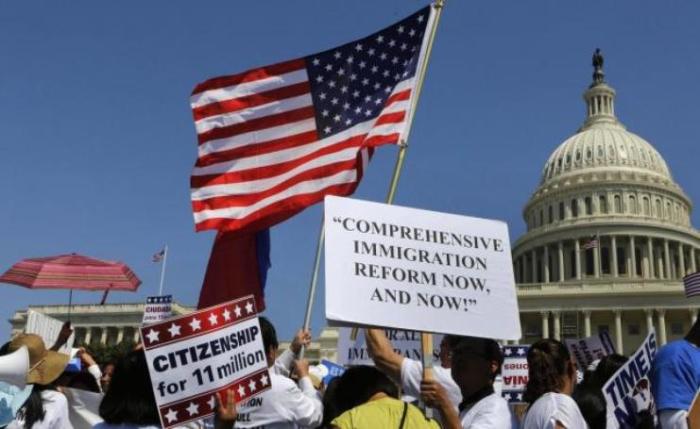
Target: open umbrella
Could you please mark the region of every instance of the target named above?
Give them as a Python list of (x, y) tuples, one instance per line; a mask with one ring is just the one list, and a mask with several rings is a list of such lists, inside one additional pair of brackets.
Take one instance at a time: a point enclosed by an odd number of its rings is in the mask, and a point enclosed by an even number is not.
[(70, 254), (47, 257), (25, 259), (15, 264), (0, 277), (0, 282), (10, 283), (33, 289), (43, 288), (48, 289), (70, 289), (70, 299), (72, 304), (72, 293), (73, 289), (86, 290), (98, 290), (111, 291), (116, 290), (135, 291), (142, 282), (131, 269), (124, 263), (97, 259), (74, 253)]

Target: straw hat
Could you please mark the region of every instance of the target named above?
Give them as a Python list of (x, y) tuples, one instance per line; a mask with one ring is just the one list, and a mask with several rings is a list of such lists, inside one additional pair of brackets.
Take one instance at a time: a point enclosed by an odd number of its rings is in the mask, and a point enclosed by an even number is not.
[(26, 379), (27, 384), (33, 384), (46, 385), (51, 383), (58, 378), (65, 368), (69, 360), (69, 356), (64, 354), (52, 351), (46, 349), (44, 342), (40, 336), (33, 334), (21, 334), (13, 338), (10, 343), (8, 351), (13, 352), (25, 345), (29, 353), (30, 367)]

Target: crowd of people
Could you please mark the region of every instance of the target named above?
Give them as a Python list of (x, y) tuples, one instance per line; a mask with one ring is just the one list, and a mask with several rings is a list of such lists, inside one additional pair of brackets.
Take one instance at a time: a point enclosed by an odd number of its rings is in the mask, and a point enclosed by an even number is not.
[[(254, 398), (237, 403), (233, 390), (218, 396), (217, 412), (213, 418), (188, 423), (182, 428), (322, 428), (345, 429), (386, 428), (415, 429), (419, 428), (568, 429), (617, 427), (606, 408), (603, 386), (629, 358), (618, 354), (608, 355), (580, 372), (566, 345), (554, 339), (543, 339), (530, 345), (527, 355), (528, 381), (523, 396), (523, 413), (515, 412), (499, 392), (498, 381), (504, 358), (500, 345), (491, 339), (445, 335), (440, 345), (439, 360), (426, 377), (422, 363), (398, 354), (382, 329), (366, 329), (366, 342), (375, 366), (354, 366), (325, 384), (308, 361), (298, 358), (301, 349), (311, 342), (309, 331), (298, 331), (289, 349), (280, 352), (275, 327), (263, 316), (259, 320), (270, 376), (271, 388)], [(97, 363), (85, 349), (79, 349), (78, 356), (82, 363), (79, 370), (67, 368), (70, 356), (57, 352), (71, 333), (67, 324), (55, 345), (48, 349), (40, 336), (20, 333), (0, 348), (0, 357), (26, 347), (29, 357), (25, 394), (15, 414), (0, 416), (0, 427), (11, 429), (68, 429), (72, 428), (123, 429), (161, 427), (144, 351), (139, 346), (114, 362)], [(632, 427), (673, 429), (688, 428), (688, 411), (700, 386), (700, 322), (696, 322), (684, 339), (671, 342), (660, 349), (652, 366), (650, 380), (655, 407), (637, 410)]]

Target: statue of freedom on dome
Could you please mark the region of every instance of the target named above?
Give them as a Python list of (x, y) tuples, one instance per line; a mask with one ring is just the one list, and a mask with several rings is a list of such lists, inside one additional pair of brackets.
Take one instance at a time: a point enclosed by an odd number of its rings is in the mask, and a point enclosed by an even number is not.
[(596, 48), (592, 58), (592, 64), (594, 68), (593, 79), (593, 85), (605, 82), (604, 81), (604, 74), (603, 69), (604, 59), (600, 49)]

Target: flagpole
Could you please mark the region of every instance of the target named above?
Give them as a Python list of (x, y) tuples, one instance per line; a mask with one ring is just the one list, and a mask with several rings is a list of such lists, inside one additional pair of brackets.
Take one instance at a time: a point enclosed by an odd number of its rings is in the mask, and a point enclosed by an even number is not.
[[(435, 8), (435, 18), (428, 37), (428, 42), (423, 60), (418, 71), (418, 78), (415, 91), (415, 96), (411, 98), (411, 106), (408, 118), (406, 132), (398, 145), (399, 149), (390, 184), (386, 200), (386, 204), (393, 204), (396, 192), (403, 167), (407, 148), (408, 148), (407, 140), (410, 133), (417, 104), (420, 97), (427, 69), (428, 62), (431, 54), (437, 28), (444, 5), (444, 0), (437, 0), (431, 6)], [(308, 330), (310, 326), (310, 321), (317, 283), (320, 266), (321, 255), (325, 237), (325, 232), (322, 218), (321, 227), (316, 252), (307, 302), (304, 321), (303, 329)], [(300, 358), (303, 358), (305, 350), (303, 346), (300, 353)], [(354, 337), (356, 337), (357, 328), (353, 328)], [(430, 340), (432, 343), (432, 336)]]
[(161, 272), (159, 290), (159, 296), (162, 296), (163, 292), (164, 281), (165, 271), (167, 260), (168, 248), (167, 243), (164, 247), (163, 262), (162, 260)]

